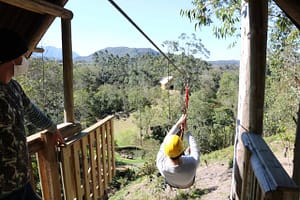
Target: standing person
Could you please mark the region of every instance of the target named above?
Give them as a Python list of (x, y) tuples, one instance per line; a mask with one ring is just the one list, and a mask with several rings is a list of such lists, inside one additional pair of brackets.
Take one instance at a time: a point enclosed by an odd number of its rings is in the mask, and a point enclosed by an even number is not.
[(195, 178), (197, 168), (200, 161), (200, 156), (198, 148), (194, 138), (190, 132), (186, 132), (185, 136), (188, 142), (189, 146), (187, 149), (188, 151), (184, 152), (184, 147), (182, 139), (177, 135), (181, 127), (186, 124), (186, 116), (184, 113), (181, 117), (172, 128), (165, 137), (163, 142), (160, 147), (156, 160), (156, 164), (161, 174), (165, 177), (166, 183), (173, 187), (184, 189), (189, 187), (193, 185)]
[(28, 67), (28, 62), (25, 55), (28, 50), (27, 44), (19, 35), (12, 31), (5, 29), (0, 29), (0, 200), (34, 200), (41, 199), (34, 192), (30, 183), (29, 155), (26, 138), (25, 125), (25, 119), (29, 121), (38, 128), (43, 129), (47, 129), (52, 138), (53, 145), (60, 143), (65, 143), (60, 133), (55, 124), (34, 105), (26, 95), (17, 81), (11, 78), (26, 71)]

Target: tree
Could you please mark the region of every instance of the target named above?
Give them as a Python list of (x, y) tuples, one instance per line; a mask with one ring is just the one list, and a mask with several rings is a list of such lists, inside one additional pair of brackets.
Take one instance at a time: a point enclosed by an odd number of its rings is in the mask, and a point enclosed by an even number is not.
[(106, 84), (108, 85), (103, 85), (98, 88), (96, 93), (93, 94), (95, 95), (90, 95), (89, 99), (88, 100), (88, 108), (89, 122), (92, 123), (96, 122), (96, 120), (101, 119), (110, 114), (114, 114), (115, 112), (122, 111), (123, 103), (123, 97), (122, 99), (123, 92), (113, 85), (110, 85)]
[[(63, 90), (63, 81), (62, 66), (58, 61), (53, 61), (43, 60), (39, 58), (34, 58), (30, 59), (31, 63), (29, 69), (26, 75), (24, 75), (17, 77), (18, 81), (20, 82), (26, 93), (35, 104), (54, 121), (59, 123), (64, 121), (64, 117)], [(30, 124), (28, 124), (28, 129), (29, 127), (31, 134), (33, 130), (34, 131), (38, 131)]]
[[(234, 43), (229, 45), (230, 46), (235, 45), (240, 37), (240, 31), (241, 7), (241, 0), (234, 0), (230, 1), (224, 0), (193, 0), (192, 3), (195, 8), (189, 9), (182, 9), (180, 12), (181, 16), (184, 16), (195, 22), (195, 31), (198, 27), (200, 29), (205, 26), (212, 26), (213, 33), (216, 38), (223, 39), (229, 37), (233, 37), (236, 39)], [(281, 10), (278, 7), (273, 1), (269, 1), (269, 31), (271, 35), (277, 35), (274, 41), (274, 37), (269, 37), (269, 44), (276, 43), (285, 44), (286, 39), (290, 32), (297, 29), (287, 17), (285, 13)]]
[(238, 70), (228, 70), (223, 73), (219, 82), (219, 87), (217, 93), (217, 99), (218, 105), (215, 109), (214, 123), (215, 131), (221, 130), (222, 131), (221, 135), (225, 136), (224, 137), (223, 147), (226, 147), (230, 145), (233, 145), (234, 141), (235, 125), (235, 120), (237, 117), (237, 111), (238, 89)]
[(180, 40), (176, 41), (168, 41), (168, 40), (163, 42), (163, 47), (167, 47), (169, 53), (170, 52), (176, 54), (182, 54), (187, 56), (194, 55), (192, 56), (199, 55), (203, 55), (206, 57), (208, 57), (210, 53), (205, 47), (202, 43), (202, 41), (201, 39), (196, 37), (196, 33), (195, 35), (194, 33), (189, 36), (185, 33), (181, 33), (181, 35), (177, 38)]
[(187, 16), (191, 21), (195, 20), (195, 29), (199, 28), (200, 30), (202, 26), (209, 26), (213, 25), (213, 34), (218, 38), (224, 38), (233, 36), (238, 38), (240, 35), (238, 32), (239, 28), (238, 28), (240, 20), (241, 6), (241, 1), (239, 0), (228, 1), (222, 0), (221, 1), (217, 0), (210, 0), (206, 1), (202, 0), (193, 0), (192, 3), (195, 8), (191, 9), (181, 10), (180, 13), (183, 16)]
[(217, 149), (212, 143), (213, 134), (213, 118), (214, 108), (216, 104), (215, 99), (215, 92), (210, 88), (202, 88), (202, 89), (193, 93), (190, 97), (189, 103), (188, 118), (188, 123), (189, 129), (193, 132), (202, 152), (207, 153)]

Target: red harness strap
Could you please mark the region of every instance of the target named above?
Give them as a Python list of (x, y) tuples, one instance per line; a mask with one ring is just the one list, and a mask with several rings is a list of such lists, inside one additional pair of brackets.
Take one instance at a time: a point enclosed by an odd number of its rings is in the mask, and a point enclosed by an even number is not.
[[(185, 103), (184, 110), (184, 114), (187, 114), (188, 106), (189, 96), (188, 89), (189, 91), (188, 84), (186, 84), (185, 89)], [(187, 124), (187, 119), (184, 120), (186, 121), (182, 124), (180, 137), (182, 140), (185, 130), (185, 128)]]
[(188, 84), (186, 84), (185, 89), (185, 113), (183, 114), (187, 114), (188, 104), (189, 98), (188, 89), (189, 91)]

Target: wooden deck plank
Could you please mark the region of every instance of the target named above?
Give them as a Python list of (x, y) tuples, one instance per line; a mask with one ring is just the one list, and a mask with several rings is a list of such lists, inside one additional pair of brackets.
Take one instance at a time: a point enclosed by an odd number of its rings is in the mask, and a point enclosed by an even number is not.
[(72, 168), (72, 163), (74, 163), (74, 158), (72, 154), (71, 146), (69, 146), (69, 147), (61, 149), (62, 169), (63, 177), (62, 175), (63, 180), (64, 192), (65, 199), (72, 199), (76, 198), (76, 183), (74, 180), (75, 170), (73, 166)]
[(114, 118), (110, 119), (109, 124), (110, 122), (110, 128), (111, 144), (111, 149), (110, 149), (112, 153), (111, 161), (112, 163), (112, 176), (115, 176), (116, 165), (115, 160), (115, 152), (114, 137), (114, 119), (112, 119)]
[[(253, 171), (254, 176), (254, 180), (250, 183), (253, 187), (250, 192), (256, 195), (254, 199), (280, 199), (287, 200), (298, 199), (299, 194), (298, 187), (287, 173), (268, 146), (260, 135), (248, 133), (243, 133), (242, 138), (243, 142), (246, 147), (247, 151), (251, 152), (250, 163), (251, 167)], [(249, 163), (245, 163), (246, 167)], [(245, 162), (249, 162), (246, 159)], [(291, 199), (290, 194), (292, 197)]]
[(89, 166), (88, 161), (89, 157), (87, 149), (88, 145), (88, 139), (87, 137), (83, 137), (81, 140), (81, 144), (82, 158), (82, 162), (83, 166), (82, 170), (83, 174), (83, 186), (85, 195), (84, 195), (86, 199), (90, 199), (90, 185)]
[(92, 181), (91, 184), (92, 198), (95, 200), (97, 199), (97, 195), (96, 180), (97, 173), (96, 171), (95, 154), (95, 131), (96, 133), (95, 129), (94, 131), (90, 133), (88, 137), (89, 141), (90, 160), (90, 168), (91, 168), (90, 172), (90, 176)]
[(111, 182), (112, 180), (112, 164), (111, 160), (112, 162), (111, 142), (110, 125), (111, 124), (107, 123), (105, 125), (105, 130), (106, 140), (105, 142), (107, 146), (107, 161), (108, 177), (108, 181)]
[(105, 191), (108, 186), (108, 179), (107, 175), (108, 177), (107, 168), (107, 149), (106, 136), (106, 132), (105, 125), (102, 125), (101, 128), (101, 141), (102, 159), (101, 157), (102, 161), (103, 167), (104, 183)]
[(80, 200), (82, 200), (84, 194), (82, 185), (83, 183), (81, 176), (81, 170), (80, 163), (82, 159), (81, 158), (81, 154), (82, 154), (80, 146), (80, 141), (76, 141), (72, 146), (72, 152), (74, 157), (74, 161), (73, 165), (75, 169), (75, 174), (76, 190), (77, 198)]
[(103, 168), (102, 156), (101, 135), (101, 127), (96, 129), (96, 143), (97, 159), (98, 177), (98, 192), (101, 198), (104, 194), (104, 185)]

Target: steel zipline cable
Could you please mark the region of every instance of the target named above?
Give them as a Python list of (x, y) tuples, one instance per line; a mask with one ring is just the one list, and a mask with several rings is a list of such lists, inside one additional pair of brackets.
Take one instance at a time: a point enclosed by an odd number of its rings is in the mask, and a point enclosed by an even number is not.
[[(186, 79), (185, 94), (185, 101), (184, 110), (184, 114), (187, 114), (188, 102), (188, 76), (187, 72), (183, 70), (176, 66), (168, 56), (154, 43), (140, 27), (124, 12), (113, 0), (107, 0), (128, 20), (146, 39), (167, 59), (168, 63), (168, 79), (169, 77), (169, 64), (173, 64), (171, 65), (182, 74), (184, 75)], [(181, 138), (183, 137), (184, 129), (184, 127), (182, 127), (181, 132)], [(169, 105), (169, 114), (170, 112), (170, 103)], [(170, 119), (170, 113), (169, 115), (169, 121)], [(185, 124), (187, 123), (185, 119)]]
[(176, 66), (168, 56), (154, 43), (140, 27), (125, 13), (113, 0), (107, 0), (126, 18), (142, 35), (161, 53), (168, 61), (168, 62), (174, 66), (174, 68), (184, 75), (186, 76), (187, 75), (185, 71)]

